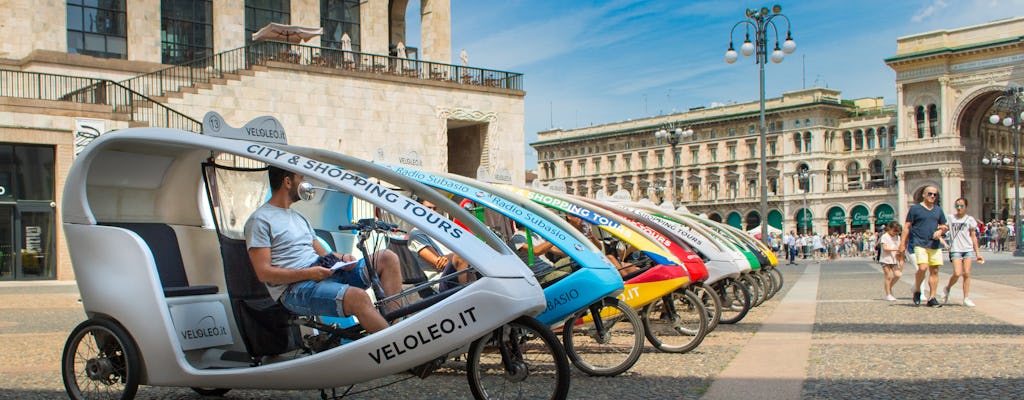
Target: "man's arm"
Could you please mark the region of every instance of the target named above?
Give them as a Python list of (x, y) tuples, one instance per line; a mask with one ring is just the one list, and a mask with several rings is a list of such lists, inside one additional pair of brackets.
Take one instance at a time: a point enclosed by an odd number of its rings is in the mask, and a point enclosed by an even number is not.
[(253, 265), (257, 277), (262, 283), (279, 284), (287, 284), (307, 280), (319, 281), (331, 275), (332, 271), (330, 269), (316, 266), (300, 269), (295, 269), (283, 268), (271, 265), (271, 257), (270, 248), (264, 247), (256, 247), (248, 249), (248, 254)]
[(900, 244), (898, 250), (900, 252), (906, 251), (909, 239), (909, 235), (910, 229), (912, 225), (912, 222), (908, 221), (905, 222), (902, 230)]

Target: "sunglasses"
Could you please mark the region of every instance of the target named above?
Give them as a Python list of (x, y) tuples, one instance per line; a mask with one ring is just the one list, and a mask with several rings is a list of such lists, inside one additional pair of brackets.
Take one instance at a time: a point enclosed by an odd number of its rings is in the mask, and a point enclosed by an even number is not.
[(939, 196), (937, 192), (928, 192), (924, 194), (927, 196), (934, 197), (935, 197)]
[(967, 207), (964, 205), (955, 205), (955, 208), (958, 209), (963, 209)]

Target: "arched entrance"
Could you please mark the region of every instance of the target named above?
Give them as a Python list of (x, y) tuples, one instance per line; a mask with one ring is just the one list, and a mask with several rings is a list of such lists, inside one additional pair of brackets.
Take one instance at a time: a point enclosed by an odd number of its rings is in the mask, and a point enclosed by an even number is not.
[(802, 234), (809, 234), (813, 229), (813, 216), (810, 210), (805, 208), (800, 208), (795, 215), (795, 220), (797, 228), (797, 233)]
[(734, 227), (739, 229), (743, 229), (742, 224), (742, 216), (738, 212), (732, 211), (734, 212), (729, 213), (727, 219), (727, 224)]
[(890, 222), (895, 221), (895, 212), (892, 206), (884, 203), (877, 206), (874, 211), (875, 220), (875, 224), (876, 230), (881, 230), (884, 226)]
[(871, 230), (870, 219), (870, 213), (866, 206), (858, 205), (851, 209), (851, 232), (862, 232)]
[(828, 219), (828, 234), (839, 233), (846, 233), (846, 212), (842, 207), (836, 206), (829, 209), (827, 213)]
[(760, 226), (761, 220), (760, 214), (756, 211), (752, 211), (748, 213), (745, 219), (745, 223), (746, 225), (745, 230), (749, 230), (754, 228)]
[[(979, 162), (976, 166), (978, 174), (968, 181), (975, 182), (970, 186), (978, 188), (961, 194), (966, 197), (974, 214), (982, 219), (990, 218), (1001, 219), (1012, 217), (1014, 177), (1013, 170), (1013, 155), (1016, 151), (1013, 135), (1013, 128), (1000, 123), (992, 124), (988, 118), (994, 114), (1004, 117), (1009, 114), (1002, 103), (997, 104), (997, 99), (1004, 94), (1007, 87), (1003, 85), (994, 85), (980, 88), (966, 96), (956, 111), (955, 119), (961, 143), (965, 150), (964, 154), (973, 154), (979, 157), (975, 159), (963, 158), (965, 170), (973, 166), (965, 165), (968, 161), (987, 159), (988, 163)], [(944, 199), (944, 205), (951, 202), (956, 198)], [(997, 159), (1001, 162), (990, 162)]]
[(783, 215), (778, 209), (769, 211), (767, 220), (770, 227), (772, 227), (781, 230), (783, 229)]
[(721, 215), (717, 213), (713, 213), (709, 215), (708, 214), (708, 218), (713, 221), (721, 223), (723, 220)]

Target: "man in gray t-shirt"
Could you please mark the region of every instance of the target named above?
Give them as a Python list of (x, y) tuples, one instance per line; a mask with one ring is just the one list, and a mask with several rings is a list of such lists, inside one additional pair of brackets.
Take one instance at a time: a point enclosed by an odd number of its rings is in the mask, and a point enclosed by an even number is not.
[[(469, 268), (468, 262), (456, 254), (446, 251), (424, 232), (418, 229), (414, 229), (409, 232), (408, 239), (408, 247), (410, 251), (417, 255), (416, 259), (419, 267), (423, 270), (436, 270), (444, 276), (459, 272)], [(460, 274), (457, 278), (445, 279), (440, 285), (440, 290), (445, 291), (458, 285), (467, 283), (475, 280), (475, 274)], [(419, 201), (425, 208), (436, 211), (436, 204), (426, 200)]]
[[(270, 200), (254, 212), (246, 222), (244, 229), (249, 256), (258, 279), (267, 285), (270, 295), (293, 313), (305, 315), (356, 316), (367, 331), (372, 333), (386, 328), (388, 324), (377, 310), (365, 289), (369, 286), (365, 279), (365, 259), (335, 271), (329, 269), (338, 262), (352, 262), (357, 260), (350, 254), (329, 253), (316, 239), (312, 227), (304, 217), (289, 207), (299, 200), (298, 187), (304, 180), (304, 176), (270, 166), (268, 173), (272, 194)], [(393, 295), (401, 290), (402, 279), (398, 256), (389, 250), (382, 250), (370, 255), (386, 295)]]

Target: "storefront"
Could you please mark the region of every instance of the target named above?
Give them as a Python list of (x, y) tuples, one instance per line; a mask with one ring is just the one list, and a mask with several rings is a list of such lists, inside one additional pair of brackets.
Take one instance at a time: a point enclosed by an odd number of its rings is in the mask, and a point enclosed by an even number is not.
[(796, 217), (797, 233), (802, 234), (810, 234), (813, 230), (813, 216), (811, 212), (807, 208), (803, 208), (797, 211)]
[(882, 229), (886, 224), (895, 220), (895, 213), (893, 208), (889, 205), (884, 203), (877, 206), (874, 211), (875, 221), (875, 230), (878, 231)]
[(55, 150), (53, 146), (2, 143), (0, 147), (0, 280), (56, 279), (55, 238)]
[(860, 233), (858, 232), (870, 231), (871, 227), (870, 214), (866, 206), (858, 205), (851, 210), (851, 232)]
[(827, 212), (828, 220), (828, 233), (833, 234), (837, 233), (839, 234), (846, 233), (846, 215), (844, 210), (840, 207), (833, 207)]

